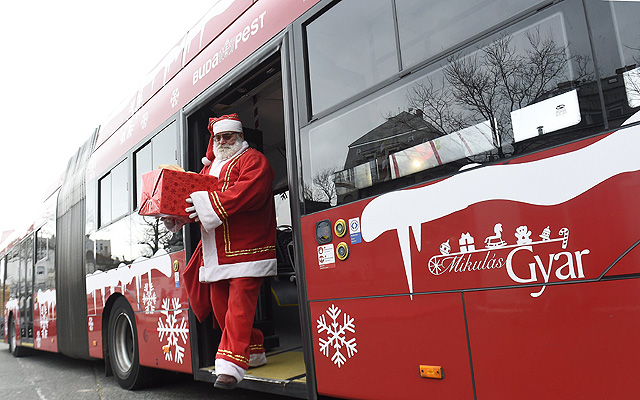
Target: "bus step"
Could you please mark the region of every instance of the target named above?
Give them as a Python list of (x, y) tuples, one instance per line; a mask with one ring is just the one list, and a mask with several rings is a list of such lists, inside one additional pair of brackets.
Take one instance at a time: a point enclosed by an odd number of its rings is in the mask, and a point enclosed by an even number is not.
[[(250, 368), (245, 375), (244, 379), (238, 384), (238, 387), (247, 389), (299, 398), (307, 398), (306, 381), (306, 372), (302, 350), (299, 348), (292, 351), (275, 352), (267, 355), (267, 364), (260, 367)], [(213, 379), (205, 379), (215, 381), (215, 366), (210, 367), (202, 368), (199, 371), (208, 373)]]

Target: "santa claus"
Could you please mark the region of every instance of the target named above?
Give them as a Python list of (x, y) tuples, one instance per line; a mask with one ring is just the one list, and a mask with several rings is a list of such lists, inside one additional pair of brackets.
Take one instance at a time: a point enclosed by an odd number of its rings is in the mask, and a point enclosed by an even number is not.
[[(213, 190), (193, 192), (186, 201), (192, 204), (187, 210), (193, 220), (200, 223), (201, 239), (183, 274), (191, 306), (198, 320), (203, 321), (212, 310), (218, 325), (222, 330), (222, 336), (215, 359), (216, 388), (233, 389), (243, 378), (248, 368), (265, 364), (266, 359), (261, 330), (252, 328), (259, 291), (263, 278), (277, 274), (275, 249), (276, 231), (275, 211), (272, 191), (273, 171), (266, 157), (258, 151), (249, 147), (244, 138), (242, 124), (236, 113), (210, 119), (208, 127), (211, 135), (202, 173), (217, 177), (217, 184)], [(179, 228), (166, 220), (167, 227), (174, 231)]]

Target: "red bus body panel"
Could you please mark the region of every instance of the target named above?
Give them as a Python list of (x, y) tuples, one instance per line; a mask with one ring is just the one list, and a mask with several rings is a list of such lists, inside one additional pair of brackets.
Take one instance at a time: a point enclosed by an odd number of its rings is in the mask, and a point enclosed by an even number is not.
[[(407, 297), (390, 297), (312, 302), (310, 308), (313, 327), (327, 325), (333, 333), (315, 330), (313, 345), (318, 393), (343, 398), (380, 399), (422, 398), (426, 394), (434, 398), (468, 399), (474, 397), (461, 296), (458, 292), (415, 296), (412, 301)], [(321, 341), (329, 342), (332, 337), (340, 334), (339, 329), (331, 329), (334, 322), (339, 327), (344, 326), (344, 318), (353, 318), (354, 332), (346, 331), (346, 341), (354, 339), (356, 352), (349, 357), (344, 345), (339, 353), (346, 358), (342, 364), (338, 359), (335, 340), (323, 349)], [(440, 380), (420, 378), (420, 365), (444, 365), (445, 379)]]
[(39, 290), (36, 294), (34, 301), (34, 322), (33, 326), (34, 334), (34, 346), (36, 349), (54, 352), (58, 352), (57, 341), (56, 303), (56, 289), (49, 289), (44, 291)]
[(640, 366), (640, 348), (628, 344), (636, 342), (640, 323), (640, 295), (638, 279), (555, 286), (538, 299), (532, 298), (526, 288), (465, 293), (465, 299), (477, 394), (477, 399), (534, 399), (549, 398), (616, 399), (635, 398), (640, 389), (636, 374)]
[[(606, 168), (595, 156), (632, 157), (620, 150), (622, 142), (634, 149), (640, 130), (637, 126), (503, 163), (467, 171), (452, 177), (302, 217), (305, 268), (311, 309), (313, 341), (319, 394), (364, 398), (415, 398), (425, 394), (459, 398), (471, 398), (473, 376), (477, 398), (527, 398), (603, 396), (622, 398), (637, 392), (632, 374), (640, 365), (640, 350), (628, 348), (640, 324), (640, 281), (636, 279), (640, 270), (640, 251), (635, 246), (640, 238), (640, 208), (636, 205), (640, 192), (640, 168), (627, 159)], [(334, 228), (330, 245), (316, 243), (316, 223), (327, 218), (333, 226), (341, 218), (349, 225), (356, 219), (358, 231), (338, 237)], [(442, 366), (445, 374), (442, 380), (419, 377), (419, 365)], [(567, 170), (545, 175), (546, 168), (572, 164), (576, 183), (565, 188)], [(349, 247), (348, 257), (342, 262), (336, 253), (327, 258), (327, 252), (335, 252), (341, 242)], [(322, 349), (328, 340), (338, 344), (340, 356)], [(356, 342), (357, 352), (346, 352)]]
[(159, 253), (149, 259), (140, 259), (129, 265), (105, 272), (99, 271), (87, 278), (87, 301), (90, 356), (102, 359), (104, 345), (102, 327), (107, 325), (108, 321), (103, 320), (105, 307), (113, 296), (124, 296), (132, 307), (136, 320), (139, 349), (139, 360), (141, 365), (188, 373), (192, 372), (188, 316), (188, 299), (183, 283), (182, 273), (186, 265), (184, 250), (173, 254)]

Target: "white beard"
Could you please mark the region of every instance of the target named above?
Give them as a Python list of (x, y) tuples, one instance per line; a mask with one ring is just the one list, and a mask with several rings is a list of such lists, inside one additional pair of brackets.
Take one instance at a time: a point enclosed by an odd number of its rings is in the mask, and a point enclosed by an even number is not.
[(241, 149), (244, 142), (237, 137), (235, 142), (233, 145), (223, 144), (225, 145), (219, 144), (214, 144), (213, 148), (214, 156), (219, 160), (223, 161), (228, 159), (231, 157)]

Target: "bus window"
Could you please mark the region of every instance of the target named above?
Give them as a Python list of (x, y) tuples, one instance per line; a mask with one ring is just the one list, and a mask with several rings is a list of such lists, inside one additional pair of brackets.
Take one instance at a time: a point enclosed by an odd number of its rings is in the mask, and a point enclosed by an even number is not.
[(368, 0), (352, 0), (339, 3), (306, 26), (306, 49), (309, 59), (309, 81), (313, 114), (321, 112), (352, 96), (385, 80), (398, 72), (398, 61), (396, 49), (391, 2), (372, 2)]
[(36, 237), (37, 248), (36, 251), (37, 256), (36, 261), (36, 290), (46, 290), (55, 288), (55, 244), (56, 240), (55, 229), (55, 221), (52, 214), (50, 220), (37, 232)]
[(590, 118), (601, 113), (585, 21), (574, 13), (563, 12), (564, 7), (576, 7), (575, 1), (568, 1), (546, 9), (491, 36), (469, 45), (464, 49), (405, 78), (344, 109), (309, 125), (302, 130), (302, 149), (305, 213), (311, 212), (456, 173), (463, 167), (502, 159), (567, 142), (601, 130), (602, 118)]
[(134, 153), (135, 165), (134, 175), (136, 182), (136, 192), (134, 195), (134, 201), (135, 207), (137, 210), (142, 183), (140, 177), (143, 174), (157, 168), (163, 164), (178, 164), (177, 155), (177, 124), (175, 120), (156, 135), (140, 149)]
[[(5, 303), (8, 299), (9, 294), (6, 289), (6, 281), (5, 283), (6, 277), (5, 275), (6, 271), (6, 257), (3, 256), (0, 260), (0, 310), (4, 310)], [(0, 332), (4, 333), (4, 318), (0, 316)], [(4, 311), (1, 312), (4, 313)]]
[(5, 296), (9, 299), (16, 299), (18, 296), (18, 292), (20, 277), (19, 254), (17, 246), (16, 245), (9, 253), (7, 257), (6, 266), (7, 270), (6, 274), (5, 287)]
[[(176, 233), (169, 232), (159, 218), (142, 216), (134, 212), (131, 216), (132, 225), (136, 228), (131, 230), (132, 240), (132, 259), (153, 256), (158, 250), (163, 249), (170, 253), (184, 249), (182, 229)], [(142, 147), (134, 153), (135, 165), (134, 175), (136, 182), (136, 192), (133, 197), (137, 210), (141, 189), (141, 175), (154, 169), (163, 164), (178, 164), (177, 153), (177, 124), (174, 120)]]
[(507, 1), (499, 0), (469, 1), (461, 0), (430, 2), (428, 6), (421, 0), (395, 0), (396, 7), (400, 46), (402, 57), (402, 68), (406, 69), (433, 57), (469, 39), (478, 34), (510, 19), (522, 12), (544, 1), (518, 0)]
[(112, 201), (111, 184), (112, 176), (109, 174), (102, 178), (99, 182), (100, 204), (100, 216), (99, 220), (101, 226), (107, 225), (112, 219), (112, 208), (111, 201)]
[(103, 227), (127, 213), (129, 209), (128, 180), (128, 164), (125, 160), (112, 169), (109, 173), (99, 181), (100, 218), (100, 226)]
[(33, 337), (33, 274), (34, 264), (33, 260), (34, 254), (34, 237), (31, 233), (27, 238), (22, 241), (20, 247), (20, 254), (21, 271), (24, 275), (21, 276), (21, 280), (24, 279), (23, 292), (21, 293), (23, 297), (20, 298), (21, 310), (20, 319), (22, 335), (31, 338)]
[(638, 33), (637, 22), (640, 17), (640, 3), (636, 1), (618, 2), (605, 2), (593, 0), (586, 1), (587, 9), (587, 14), (593, 34), (595, 50), (605, 102), (607, 119), (610, 128), (618, 127), (640, 108), (640, 37)]

